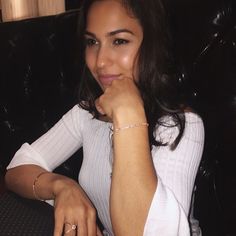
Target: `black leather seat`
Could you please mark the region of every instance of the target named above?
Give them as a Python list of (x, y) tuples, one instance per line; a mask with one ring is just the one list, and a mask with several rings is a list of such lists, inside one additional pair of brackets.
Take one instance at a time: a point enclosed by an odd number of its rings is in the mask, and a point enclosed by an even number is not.
[(203, 232), (203, 236), (220, 236), (224, 235), (231, 236), (236, 235), (235, 221), (236, 203), (236, 175), (234, 169), (236, 130), (236, 29), (236, 0), (179, 0), (177, 1), (170, 1), (170, 7), (172, 19), (172, 23), (175, 34), (174, 38), (176, 50), (183, 74), (181, 79), (185, 81), (191, 92), (193, 106), (199, 111), (204, 121), (206, 134), (204, 151), (201, 165), (196, 180), (195, 204), (194, 214), (199, 220)]
[[(68, 110), (76, 103), (76, 89), (79, 79), (74, 76), (74, 54), (76, 42), (76, 31), (78, 11), (75, 10), (55, 16), (43, 17), (13, 22), (0, 23), (0, 63), (1, 67), (0, 74), (0, 135), (1, 139), (0, 146), (0, 166), (3, 172), (15, 152), (23, 142), (31, 142), (46, 131)], [(75, 175), (72, 170), (73, 164), (70, 168), (64, 163), (61, 171), (73, 176)]]

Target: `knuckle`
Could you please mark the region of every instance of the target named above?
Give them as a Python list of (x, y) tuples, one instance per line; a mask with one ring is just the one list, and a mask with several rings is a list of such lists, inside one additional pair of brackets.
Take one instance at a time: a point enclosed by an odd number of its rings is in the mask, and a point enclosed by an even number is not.
[(78, 210), (78, 215), (79, 213), (80, 217), (86, 218), (90, 217), (89, 218), (91, 217), (92, 218), (96, 217), (96, 211), (93, 207), (83, 206), (84, 207), (80, 207)]
[(77, 207), (76, 211), (78, 215), (82, 217), (86, 215), (86, 208), (83, 206), (79, 206), (81, 207)]
[(96, 218), (96, 210), (94, 208), (90, 208), (88, 211), (88, 215), (92, 218)]
[(57, 236), (61, 235), (61, 228), (59, 226), (55, 225), (54, 228), (54, 236)]
[(101, 103), (105, 96), (105, 94), (107, 90), (100, 96), (98, 101), (100, 102), (98, 103)]
[(59, 217), (62, 216), (64, 211), (63, 208), (59, 207), (56, 207), (55, 210), (55, 217)]

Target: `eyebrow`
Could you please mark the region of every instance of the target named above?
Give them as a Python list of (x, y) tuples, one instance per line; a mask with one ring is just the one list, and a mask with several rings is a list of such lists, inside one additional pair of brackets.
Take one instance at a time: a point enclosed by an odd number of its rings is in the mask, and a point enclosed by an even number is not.
[[(135, 34), (131, 31), (127, 29), (117, 29), (119, 30), (112, 31), (108, 33), (107, 32), (107, 36), (111, 36), (121, 33), (129, 33), (133, 35)], [(88, 35), (92, 37), (96, 38), (96, 35), (94, 33), (87, 31), (85, 31), (85, 35)]]

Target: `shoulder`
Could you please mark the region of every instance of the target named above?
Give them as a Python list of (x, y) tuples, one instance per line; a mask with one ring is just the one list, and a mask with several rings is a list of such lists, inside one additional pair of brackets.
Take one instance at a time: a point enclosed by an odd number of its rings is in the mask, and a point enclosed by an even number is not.
[(202, 118), (197, 114), (192, 112), (186, 112), (185, 115), (185, 127), (184, 134), (188, 137), (196, 137), (200, 135), (200, 136), (204, 135), (204, 126)]
[(86, 110), (81, 107), (77, 104), (67, 112), (63, 117), (64, 120), (65, 118), (69, 117), (73, 119), (82, 119), (86, 118), (85, 119), (89, 118), (90, 120), (92, 117), (92, 115)]
[(71, 108), (68, 112), (64, 114), (61, 120), (62, 124), (67, 127), (67, 128), (72, 130), (76, 130), (79, 132), (81, 132), (82, 131), (84, 126), (86, 126), (89, 122), (89, 121), (93, 120), (93, 118), (91, 114), (86, 110), (82, 108), (77, 104), (75, 106)]
[(185, 127), (184, 134), (189, 132), (193, 134), (197, 132), (195, 131), (199, 131), (204, 132), (204, 126), (202, 118), (196, 113), (194, 112), (188, 111), (184, 113), (185, 119)]
[[(192, 141), (203, 140), (204, 138), (204, 127), (203, 122), (200, 116), (197, 114), (193, 112), (188, 111), (184, 113), (185, 125), (182, 137), (182, 139), (187, 138), (191, 138)], [(156, 140), (166, 144), (171, 145), (175, 140), (179, 134), (179, 128), (175, 123), (175, 122), (171, 116), (165, 116), (161, 118), (160, 122), (161, 124), (156, 128), (155, 133)]]

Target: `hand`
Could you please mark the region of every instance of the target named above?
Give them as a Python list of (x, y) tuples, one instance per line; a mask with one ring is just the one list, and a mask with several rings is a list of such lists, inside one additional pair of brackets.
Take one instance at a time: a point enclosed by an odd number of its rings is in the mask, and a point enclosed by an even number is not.
[[(59, 236), (64, 235), (73, 236), (77, 235), (82, 236), (103, 236), (96, 224), (96, 211), (92, 204), (84, 192), (81, 188), (77, 183), (73, 181), (68, 182), (62, 188), (60, 185), (60, 190), (56, 192), (55, 203), (55, 223), (54, 236)], [(76, 227), (75, 229), (71, 229), (74, 224)]]
[(113, 121), (117, 116), (126, 116), (131, 115), (144, 110), (143, 107), (143, 102), (138, 89), (133, 80), (133, 79), (125, 77), (121, 79), (115, 80), (112, 83), (104, 92), (95, 102), (97, 110), (103, 115), (106, 115), (109, 119)]

